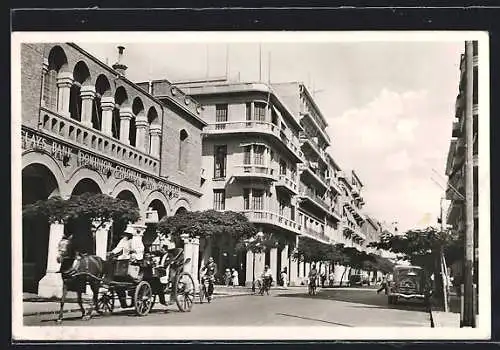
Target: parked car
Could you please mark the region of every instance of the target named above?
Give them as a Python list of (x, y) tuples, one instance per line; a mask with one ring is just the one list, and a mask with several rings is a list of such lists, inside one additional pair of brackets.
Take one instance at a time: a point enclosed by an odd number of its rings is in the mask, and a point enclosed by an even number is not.
[(354, 274), (349, 277), (349, 284), (352, 286), (362, 286), (366, 285), (369, 286), (370, 284), (370, 282), (368, 276), (366, 276), (359, 274)]
[(388, 303), (391, 304), (395, 304), (400, 300), (420, 300), (426, 303), (428, 303), (432, 290), (430, 280), (427, 273), (422, 267), (416, 266), (403, 266), (399, 265), (394, 267), (392, 278), (389, 282)]

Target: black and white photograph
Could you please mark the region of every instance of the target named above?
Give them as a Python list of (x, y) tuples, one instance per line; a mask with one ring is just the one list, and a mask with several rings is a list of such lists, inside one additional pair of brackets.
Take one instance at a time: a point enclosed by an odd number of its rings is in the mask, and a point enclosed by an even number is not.
[(491, 289), (490, 278), (489, 70), (488, 35), (483, 32), (284, 32), (13, 32), (12, 36), (12, 310), (13, 338), (19, 340), (225, 340), (486, 339), (490, 337)]

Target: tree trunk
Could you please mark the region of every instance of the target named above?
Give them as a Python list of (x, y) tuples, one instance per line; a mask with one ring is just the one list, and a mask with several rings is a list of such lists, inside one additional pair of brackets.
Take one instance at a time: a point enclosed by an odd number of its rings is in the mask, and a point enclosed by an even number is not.
[(346, 272), (348, 268), (350, 269), (348, 270), (352, 269), (350, 267), (346, 267), (345, 267), (341, 277), (340, 284), (339, 286), (342, 287), (343, 280)]

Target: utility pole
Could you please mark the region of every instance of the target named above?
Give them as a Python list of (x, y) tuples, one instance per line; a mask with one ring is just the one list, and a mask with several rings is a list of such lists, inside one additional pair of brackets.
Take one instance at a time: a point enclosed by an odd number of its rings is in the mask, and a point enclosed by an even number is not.
[(466, 80), (465, 93), (465, 131), (464, 138), (465, 144), (465, 200), (465, 242), (464, 277), (464, 285), (462, 318), (461, 327), (476, 327), (474, 304), (473, 270), (474, 248), (474, 230), (473, 207), (473, 105), (473, 90), (474, 86), (473, 79), (473, 41), (466, 41), (465, 46), (465, 56), (466, 72), (465, 76)]

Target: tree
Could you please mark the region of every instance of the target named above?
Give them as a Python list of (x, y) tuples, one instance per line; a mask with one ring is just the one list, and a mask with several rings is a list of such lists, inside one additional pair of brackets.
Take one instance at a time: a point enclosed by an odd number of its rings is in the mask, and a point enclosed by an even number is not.
[(380, 241), (376, 242), (371, 242), (369, 246), (391, 251), (395, 253), (403, 254), (404, 258), (408, 260), (414, 265), (423, 267), (426, 271), (434, 273), (436, 285), (436, 291), (435, 295), (439, 297), (442, 295), (442, 282), (440, 278), (440, 256), (442, 249), (450, 258), (449, 263), (458, 260), (460, 255), (456, 253), (462, 248), (460, 237), (456, 233), (444, 232), (433, 227), (429, 227), (425, 229), (415, 229), (407, 231), (404, 235), (396, 235), (386, 234), (380, 237)]
[[(119, 199), (103, 194), (84, 193), (84, 194), (73, 196), (66, 200), (59, 197), (53, 197), (46, 200), (41, 200), (23, 207), (23, 219), (27, 220), (38, 218), (42, 218), (46, 220), (50, 223), (60, 222), (68, 226), (68, 231), (73, 234), (77, 240), (90, 233), (93, 243), (92, 247), (87, 247), (93, 254), (95, 247), (95, 235), (98, 229), (104, 224), (112, 220), (114, 223), (123, 222), (135, 222), (140, 218), (139, 210), (130, 202)], [(80, 247), (81, 249), (85, 249), (85, 247)]]
[(208, 210), (204, 211), (200, 211), (180, 213), (173, 216), (166, 217), (161, 220), (158, 225), (158, 230), (160, 234), (171, 235), (174, 239), (186, 234), (190, 237), (210, 238), (211, 237), (218, 238), (222, 236), (230, 236), (236, 243), (244, 238), (248, 238), (256, 234), (256, 230), (252, 223), (250, 223), (245, 215), (239, 212), (227, 211), (222, 212), (213, 210)]

